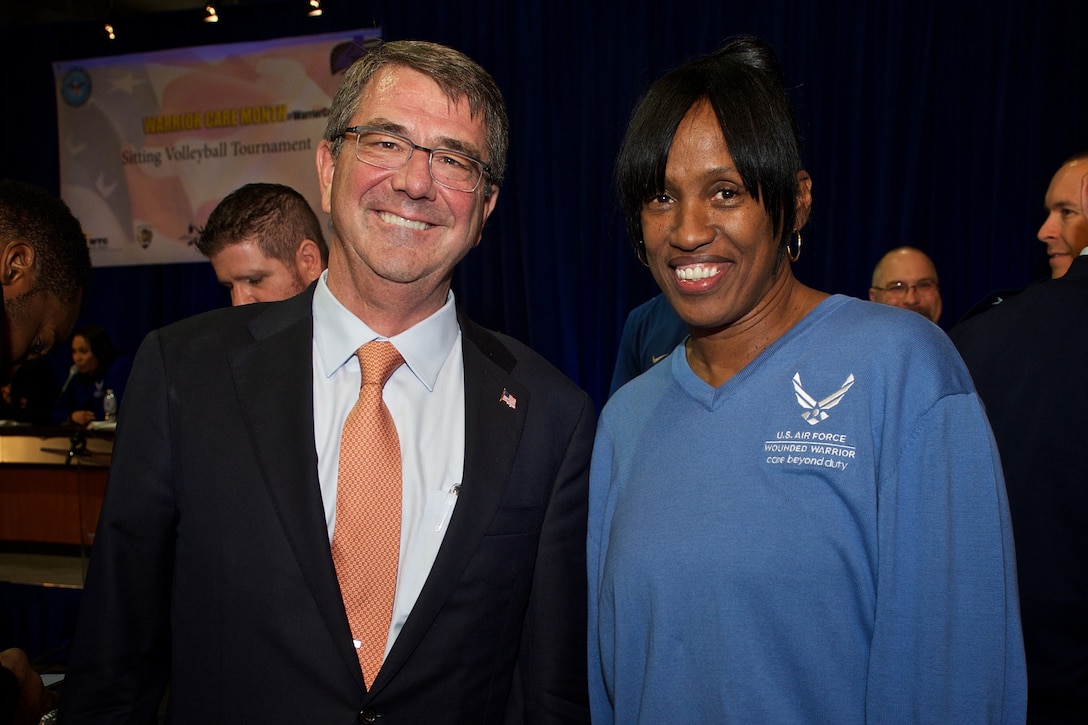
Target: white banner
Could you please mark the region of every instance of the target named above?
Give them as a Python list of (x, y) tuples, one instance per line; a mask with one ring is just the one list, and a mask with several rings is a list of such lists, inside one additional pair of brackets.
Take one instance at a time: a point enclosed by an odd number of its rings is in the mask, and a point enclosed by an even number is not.
[(93, 265), (104, 266), (188, 262), (204, 259), (193, 244), (197, 232), (219, 201), (233, 190), (249, 182), (274, 182), (294, 187), (309, 201), (324, 225), (315, 167), (316, 149), (344, 69), (370, 45), (380, 41), (380, 28), (259, 42), (187, 48), (124, 56), (53, 63), (57, 89), (61, 193), (88, 236)]

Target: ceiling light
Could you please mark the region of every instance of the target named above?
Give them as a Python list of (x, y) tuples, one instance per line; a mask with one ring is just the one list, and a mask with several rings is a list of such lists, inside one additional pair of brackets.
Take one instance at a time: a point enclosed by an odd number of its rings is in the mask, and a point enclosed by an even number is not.
[(319, 0), (309, 0), (309, 4), (311, 8), (308, 13), (308, 16), (313, 17), (322, 16), (321, 1)]
[(215, 23), (219, 21), (219, 17), (213, 4), (209, 2), (205, 7), (206, 15), (203, 22), (211, 23)]
[(116, 38), (113, 26), (107, 22), (104, 26), (104, 29), (108, 39), (113, 40)]

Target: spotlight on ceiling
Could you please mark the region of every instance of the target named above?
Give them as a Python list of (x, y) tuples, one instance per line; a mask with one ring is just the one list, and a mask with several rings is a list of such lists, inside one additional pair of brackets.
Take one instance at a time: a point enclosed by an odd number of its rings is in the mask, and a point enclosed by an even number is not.
[(209, 2), (205, 7), (206, 15), (203, 22), (211, 23), (215, 23), (219, 21), (219, 17), (213, 4)]
[(114, 29), (112, 25), (107, 22), (104, 26), (105, 32), (109, 40), (115, 40), (116, 37)]
[(314, 17), (321, 16), (323, 12), (321, 8), (321, 0), (309, 0), (310, 9), (307, 16)]

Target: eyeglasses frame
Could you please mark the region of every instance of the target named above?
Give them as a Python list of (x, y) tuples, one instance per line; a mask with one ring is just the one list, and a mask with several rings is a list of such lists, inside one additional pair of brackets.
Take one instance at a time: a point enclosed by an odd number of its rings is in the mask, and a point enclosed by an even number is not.
[[(411, 139), (401, 134), (379, 127), (360, 125), (345, 128), (336, 138), (343, 139), (347, 133), (354, 133), (356, 137), (356, 147), (355, 156), (357, 160), (375, 168), (380, 168), (388, 170), (398, 170), (407, 165), (416, 149), (426, 152), (428, 156), (428, 169), (430, 177), (434, 182), (447, 189), (469, 193), (474, 193), (480, 186), (481, 181), (486, 177), (490, 182), (491, 174), (491, 165), (475, 157), (457, 150), (443, 147), (430, 148), (417, 144)], [(401, 166), (390, 169), (365, 160), (360, 157), (358, 150), (359, 140), (363, 134), (371, 132), (378, 133), (402, 140), (409, 145), (410, 151)], [(477, 164), (481, 167), (482, 172), (475, 185), (470, 189), (463, 189), (450, 186), (435, 177), (433, 171), (433, 157), (436, 152), (449, 153), (469, 160)]]
[[(919, 283), (926, 282), (932, 282), (932, 286), (929, 291), (934, 292), (939, 290), (939, 281), (931, 278), (925, 278), (914, 284), (910, 284), (897, 280), (884, 287), (874, 287), (872, 288), (890, 295), (901, 295), (905, 298), (909, 293), (912, 288), (917, 292), (920, 292)], [(902, 285), (898, 287), (895, 285)]]

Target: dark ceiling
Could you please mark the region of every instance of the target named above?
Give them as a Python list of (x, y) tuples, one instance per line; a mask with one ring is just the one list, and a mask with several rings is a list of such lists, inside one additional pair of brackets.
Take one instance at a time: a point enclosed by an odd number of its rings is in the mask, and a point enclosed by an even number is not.
[[(142, 14), (160, 12), (169, 12), (202, 8), (208, 0), (5, 0), (0, 5), (0, 25), (16, 24), (53, 23), (116, 19)], [(238, 4), (238, 0), (215, 1), (216, 6)]]

